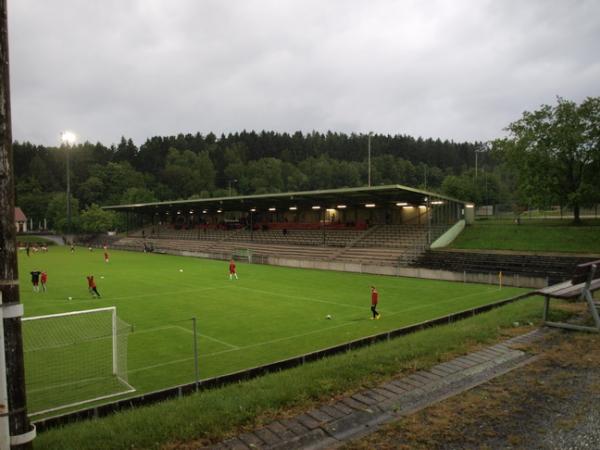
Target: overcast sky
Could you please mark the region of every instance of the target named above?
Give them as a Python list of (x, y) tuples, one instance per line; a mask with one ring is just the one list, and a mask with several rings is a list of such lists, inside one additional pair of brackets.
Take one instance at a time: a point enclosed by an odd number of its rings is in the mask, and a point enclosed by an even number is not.
[(579, 102), (586, 97), (600, 95), (600, 1), (552, 0), (142, 0), (8, 0), (9, 18), (13, 138), (45, 145), (57, 145), (61, 130), (73, 130), (81, 139), (111, 145), (125, 135), (140, 146), (149, 136), (183, 133), (222, 133), (245, 130), (369, 132), (412, 135), (462, 141), (486, 140), (501, 136), (505, 125), (543, 104), (554, 104), (557, 95)]

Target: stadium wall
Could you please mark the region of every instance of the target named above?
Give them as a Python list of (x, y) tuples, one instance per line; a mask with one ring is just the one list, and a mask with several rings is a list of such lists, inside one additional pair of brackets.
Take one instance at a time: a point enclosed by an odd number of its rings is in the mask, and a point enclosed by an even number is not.
[[(300, 268), (339, 271), (394, 276), (461, 282), (469, 283), (492, 284), (496, 285), (500, 283), (500, 272), (480, 273), (455, 272), (422, 268), (385, 266), (355, 263), (346, 263), (322, 261), (287, 259), (288, 258), (267, 257), (266, 264)], [(546, 278), (529, 277), (516, 274), (502, 274), (502, 285), (507, 286), (531, 288), (540, 288), (545, 287), (549, 284)]]
[[(477, 273), (465, 272), (457, 272), (414, 267), (400, 267), (369, 264), (337, 262), (333, 261), (310, 260), (285, 258), (270, 256), (254, 255), (251, 262), (255, 263), (298, 268), (374, 274), (378, 275), (399, 276), (425, 279), (496, 285), (500, 284), (500, 272)], [(519, 274), (509, 274), (503, 273), (501, 279), (501, 285), (506, 286), (538, 289), (548, 286), (548, 278), (524, 276)], [(210, 253), (198, 253), (194, 252), (165, 250), (159, 252), (182, 256), (216, 259), (229, 260), (232, 254)]]

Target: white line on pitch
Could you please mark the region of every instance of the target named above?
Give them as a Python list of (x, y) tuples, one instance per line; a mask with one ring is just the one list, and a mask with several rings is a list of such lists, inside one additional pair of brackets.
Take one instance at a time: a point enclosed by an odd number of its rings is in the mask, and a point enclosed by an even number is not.
[[(147, 333), (151, 333), (164, 330), (171, 329), (178, 329), (190, 334), (193, 334), (193, 331), (182, 326), (178, 325), (165, 325), (151, 328), (143, 329), (139, 331), (134, 331), (132, 335)], [(240, 347), (226, 342), (205, 334), (197, 333), (198, 337), (203, 337), (207, 339), (221, 344), (235, 350), (239, 349)]]
[[(207, 339), (221, 344), (236, 350), (240, 348), (240, 347), (234, 345), (218, 339), (208, 335), (200, 333), (197, 333), (198, 336), (203, 337)], [(173, 326), (191, 334), (193, 334), (193, 331), (181, 326), (177, 325)]]
[[(268, 345), (287, 340), (299, 338), (318, 333), (355, 324), (354, 320), (333, 326), (310, 331), (308, 332), (295, 335), (283, 337), (271, 340), (240, 347), (236, 349), (231, 349), (208, 353), (199, 356), (204, 357), (217, 356), (223, 354), (239, 350), (243, 350)], [(386, 316), (401, 314), (405, 312), (417, 309), (420, 309), (437, 304), (451, 302), (455, 300), (495, 290), (496, 289), (489, 289), (487, 290), (455, 297), (442, 301), (420, 305), (398, 311), (387, 313)], [(140, 368), (128, 371), (128, 373), (134, 373), (179, 363), (193, 361), (194, 358), (186, 358)]]
[[(138, 299), (142, 298), (162, 296), (167, 297), (172, 295), (189, 294), (206, 291), (212, 290), (219, 289), (219, 287), (206, 287), (208, 288), (191, 289), (165, 293), (142, 294), (136, 295), (117, 297), (102, 297), (99, 299), (93, 298), (69, 300), (65, 302), (70, 303), (88, 303), (95, 300), (107, 300), (111, 301), (116, 300), (121, 300)], [(43, 300), (46, 301), (54, 301), (63, 303), (66, 300), (58, 299)]]
[(272, 291), (267, 291), (245, 287), (239, 286), (235, 286), (236, 288), (246, 290), (262, 293), (279, 297), (285, 297), (293, 299), (305, 300), (320, 303), (330, 304), (345, 307), (364, 310), (364, 307), (324, 300), (308, 297), (298, 296), (280, 293), (276, 293)]

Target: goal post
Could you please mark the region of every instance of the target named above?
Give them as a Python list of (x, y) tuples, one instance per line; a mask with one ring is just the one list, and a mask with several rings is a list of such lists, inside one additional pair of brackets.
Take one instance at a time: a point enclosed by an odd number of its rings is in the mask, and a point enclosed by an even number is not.
[(245, 248), (237, 248), (233, 250), (232, 255), (232, 259), (239, 261), (244, 261), (250, 263), (252, 263), (252, 257), (253, 253), (251, 249)]
[(25, 318), (22, 320), (26, 379), (31, 416), (43, 414), (136, 391), (128, 382), (127, 369), (127, 343), (130, 326), (117, 316), (116, 307), (101, 308)]

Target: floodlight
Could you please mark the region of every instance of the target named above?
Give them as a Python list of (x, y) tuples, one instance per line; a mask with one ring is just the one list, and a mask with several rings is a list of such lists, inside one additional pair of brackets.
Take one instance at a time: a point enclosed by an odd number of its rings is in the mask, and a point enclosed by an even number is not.
[(69, 131), (65, 131), (61, 133), (61, 139), (62, 143), (71, 146), (69, 145), (74, 145), (77, 139), (77, 137), (74, 132)]

